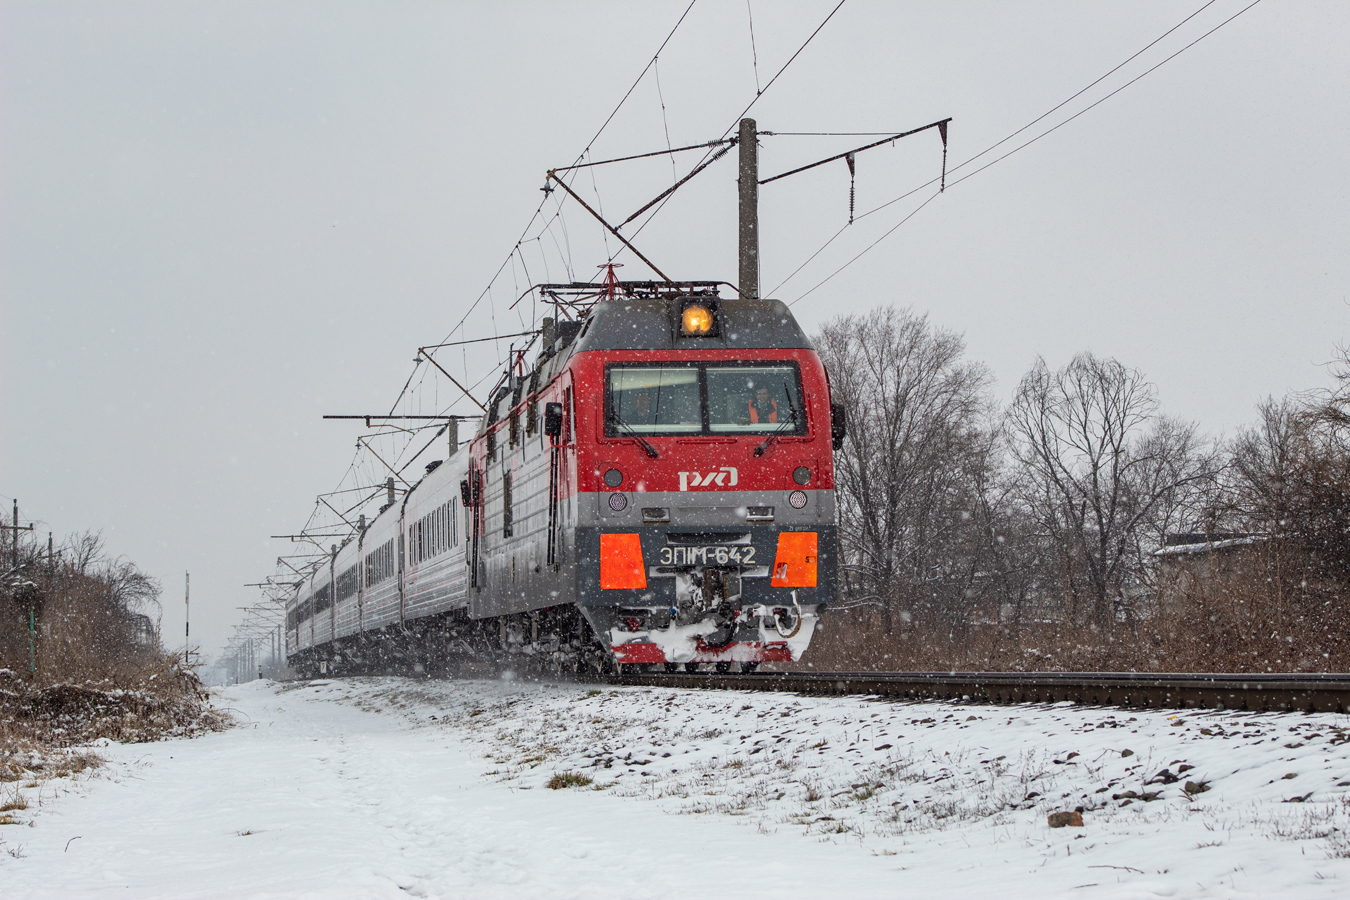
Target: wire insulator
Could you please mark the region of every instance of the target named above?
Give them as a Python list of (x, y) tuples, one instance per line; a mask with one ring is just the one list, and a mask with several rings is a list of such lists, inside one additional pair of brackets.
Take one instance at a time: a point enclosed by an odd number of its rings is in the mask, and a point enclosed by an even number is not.
[(849, 169), (850, 175), (849, 208), (849, 223), (850, 225), (854, 222), (855, 202), (855, 184), (856, 172), (855, 157), (853, 153), (848, 153), (845, 158)]

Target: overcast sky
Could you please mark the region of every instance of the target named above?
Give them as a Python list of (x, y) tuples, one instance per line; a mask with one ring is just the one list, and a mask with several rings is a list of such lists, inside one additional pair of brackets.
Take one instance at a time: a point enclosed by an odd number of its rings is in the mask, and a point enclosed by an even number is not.
[[(291, 546), (267, 537), (304, 526), (319, 492), (383, 479), (378, 462), (353, 459), (361, 425), (321, 421), (322, 414), (387, 412), (411, 377), (401, 411), (444, 412), (455, 390), (412, 364), (416, 347), (441, 341), (493, 283), (455, 337), (509, 334), (531, 324), (533, 310), (509, 305), (531, 281), (591, 278), (607, 257), (600, 231), (582, 210), (551, 197), (530, 231), (546, 169), (574, 161), (668, 34), (688, 3), (231, 3), (0, 3), (0, 498), (57, 535), (89, 529), (163, 581), (165, 642), (181, 641), (183, 571), (193, 572), (193, 639), (216, 653), (260, 581)], [(1264, 1), (1162, 67), (1049, 136), (949, 190), (793, 308), (809, 329), (833, 315), (896, 303), (965, 336), (970, 357), (988, 364), (1003, 400), (1039, 354), (1056, 368), (1084, 349), (1144, 370), (1166, 409), (1221, 437), (1248, 423), (1262, 397), (1320, 386), (1350, 314), (1350, 4)], [(751, 110), (763, 131), (896, 132), (951, 116), (951, 167), (1039, 117), (1197, 10), (1203, 3), (902, 3), (850, 0)], [(700, 0), (591, 151), (596, 160), (719, 138), (837, 2), (753, 2), (754, 45), (744, 0)], [(685, 187), (635, 241), (672, 277), (736, 280), (734, 153)], [(841, 162), (761, 189), (763, 288), (774, 289), (848, 221), (848, 169)], [(857, 211), (864, 212), (929, 181), (941, 168), (941, 142), (933, 131), (858, 157)], [(614, 218), (623, 218), (697, 161), (687, 154), (597, 170), (574, 183)], [(857, 222), (774, 295), (793, 302), (911, 213), (932, 193), (926, 189)], [(1218, 0), (1138, 60), (981, 162), (1056, 124), (1200, 36), (1247, 4)], [(862, 144), (863, 138), (764, 137), (763, 175)], [(441, 355), (456, 377), (489, 378), (505, 342)], [(649, 274), (625, 255), (624, 277)], [(529, 239), (498, 277), (522, 233)]]

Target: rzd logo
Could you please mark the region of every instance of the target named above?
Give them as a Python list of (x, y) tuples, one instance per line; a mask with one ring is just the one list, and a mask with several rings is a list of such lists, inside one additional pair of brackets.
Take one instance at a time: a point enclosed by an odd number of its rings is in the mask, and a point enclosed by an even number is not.
[(695, 472), (679, 471), (680, 484), (679, 491), (687, 491), (692, 487), (707, 487), (711, 485), (722, 486), (735, 486), (738, 481), (738, 471), (736, 467), (724, 466), (705, 475)]

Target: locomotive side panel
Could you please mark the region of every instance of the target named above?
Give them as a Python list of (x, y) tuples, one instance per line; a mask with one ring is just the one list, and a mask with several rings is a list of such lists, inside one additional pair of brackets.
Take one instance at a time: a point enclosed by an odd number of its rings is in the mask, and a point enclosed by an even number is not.
[[(494, 435), (490, 443), (485, 432), (475, 440), (474, 451), (481, 467), (483, 483), (478, 583), (471, 592), (471, 615), (475, 618), (494, 617), (575, 602), (576, 567), (571, 523), (575, 522), (575, 441), (570, 438), (566, 420), (562, 437), (556, 442), (543, 433), (543, 409), (550, 402), (569, 404), (571, 393), (565, 374), (507, 413), (491, 427)], [(518, 435), (515, 442), (510, 441), (513, 427)]]

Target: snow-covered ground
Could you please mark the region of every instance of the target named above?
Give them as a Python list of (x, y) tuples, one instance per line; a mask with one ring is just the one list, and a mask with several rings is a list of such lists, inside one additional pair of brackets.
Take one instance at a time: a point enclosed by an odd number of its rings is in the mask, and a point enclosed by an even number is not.
[[(7, 813), (22, 824), (0, 826), (0, 895), (4, 897), (570, 897), (761, 896), (788, 897), (1350, 897), (1350, 786), (1350, 719), (1337, 715), (1148, 712), (1057, 706), (1013, 707), (486, 681), (445, 683), (379, 677), (283, 686), (258, 682), (223, 692), (239, 727), (194, 739), (98, 748), (109, 763), (96, 771), (22, 790), (30, 807)], [(1049, 828), (1047, 814), (1081, 809), (1083, 827)]]

